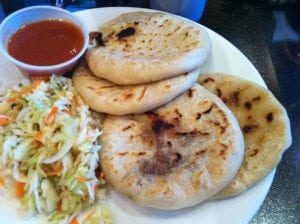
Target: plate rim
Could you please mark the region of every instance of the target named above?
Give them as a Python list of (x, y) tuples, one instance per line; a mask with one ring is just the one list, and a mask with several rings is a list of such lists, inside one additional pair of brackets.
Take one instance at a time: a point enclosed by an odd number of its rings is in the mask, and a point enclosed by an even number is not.
[[(185, 18), (176, 15), (174, 16), (179, 17), (192, 23), (203, 27), (208, 30), (208, 32), (212, 33), (212, 34), (226, 42), (231, 48), (237, 50), (240, 56), (242, 56), (247, 62), (248, 66), (254, 71), (251, 72), (255, 72), (257, 77), (260, 80), (257, 83), (266, 87), (266, 85), (261, 75), (255, 67), (251, 62), (237, 47), (224, 37), (218, 33), (211, 29), (203, 25)], [(267, 192), (261, 198), (260, 196), (261, 202), (259, 205), (255, 207), (255, 211), (251, 210), (251, 214), (246, 214), (247, 217), (243, 219), (243, 223), (247, 223), (252, 219), (263, 204), (264, 201), (269, 191), (271, 186), (274, 179), (276, 168), (272, 171), (272, 172), (260, 181), (258, 184), (267, 180), (268, 182), (264, 183), (264, 185), (267, 185), (262, 189)], [(140, 11), (138, 10), (147, 11), (160, 11), (146, 8), (124, 7), (104, 7), (102, 8), (97, 8), (82, 10), (81, 11), (73, 12), (76, 15), (91, 12), (89, 13), (94, 13), (94, 11), (101, 10), (114, 10), (119, 9), (117, 10), (136, 11)], [(18, 222), (31, 223), (31, 221), (25, 220), (23, 219)], [(32, 220), (38, 222), (40, 219), (36, 219)], [(1, 216), (1, 209), (0, 211), (0, 218)], [(185, 222), (185, 220), (182, 221)]]

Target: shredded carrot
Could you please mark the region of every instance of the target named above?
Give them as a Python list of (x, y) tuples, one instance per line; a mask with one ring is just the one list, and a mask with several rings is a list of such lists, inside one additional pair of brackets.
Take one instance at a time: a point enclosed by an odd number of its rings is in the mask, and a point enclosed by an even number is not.
[(80, 105), (79, 104), (78, 98), (75, 96), (73, 98), (73, 104), (76, 106)]
[(63, 169), (62, 163), (60, 161), (56, 163), (55, 163), (53, 167), (53, 170), (52, 170), (45, 172), (47, 176), (59, 176), (61, 173)]
[(63, 162), (59, 161), (55, 163), (54, 164), (53, 166), (55, 170), (62, 169), (63, 167), (62, 168), (62, 163)]
[(70, 222), (69, 224), (79, 224), (79, 223), (76, 218), (75, 216)]
[(41, 140), (41, 139), (43, 135), (42, 131), (36, 131), (35, 130), (34, 135), (35, 140)]
[(64, 111), (70, 115), (73, 116), (73, 114), (71, 110), (67, 108), (64, 110)]
[(0, 115), (0, 126), (4, 126), (8, 124), (9, 122), (9, 118), (5, 115)]
[(56, 210), (59, 212), (63, 211), (62, 210), (62, 201), (61, 200), (57, 202), (56, 206)]
[(0, 186), (6, 187), (4, 179), (0, 176)]
[(42, 142), (38, 140), (34, 140), (33, 143), (34, 144), (39, 147), (43, 146), (43, 143)]
[(15, 194), (16, 192), (16, 196), (19, 200), (20, 199), (24, 196), (25, 192), (25, 183), (21, 182), (16, 182), (16, 190)]
[(34, 139), (33, 143), (37, 145), (38, 146), (43, 146), (43, 143), (41, 141), (43, 135), (42, 131), (35, 131), (34, 134)]
[(89, 179), (87, 177), (81, 176), (77, 176), (75, 177), (79, 182), (83, 183), (87, 181)]
[(31, 92), (39, 86), (42, 81), (43, 80), (39, 80), (35, 81), (29, 85), (25, 87), (19, 92), (14, 96), (8, 99), (8, 102), (13, 102), (15, 101), (24, 95), (25, 95)]
[(52, 171), (46, 172), (46, 175), (49, 176), (59, 176), (61, 174), (62, 170), (54, 170)]
[(49, 125), (50, 124), (54, 122), (52, 121), (54, 121), (57, 114), (59, 110), (60, 109), (56, 106), (54, 106), (49, 114), (46, 119), (45, 123)]

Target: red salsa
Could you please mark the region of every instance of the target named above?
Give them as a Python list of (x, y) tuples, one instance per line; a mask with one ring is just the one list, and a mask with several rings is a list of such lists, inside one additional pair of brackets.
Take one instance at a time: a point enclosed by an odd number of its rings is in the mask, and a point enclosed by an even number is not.
[(44, 20), (28, 24), (22, 27), (15, 33), (11, 36), (8, 46), (8, 51), (11, 56), (27, 64), (43, 66), (53, 65), (65, 62), (78, 54), (83, 47), (84, 43), (84, 37), (82, 32), (79, 27), (72, 23), (65, 20), (52, 19), (50, 20)]

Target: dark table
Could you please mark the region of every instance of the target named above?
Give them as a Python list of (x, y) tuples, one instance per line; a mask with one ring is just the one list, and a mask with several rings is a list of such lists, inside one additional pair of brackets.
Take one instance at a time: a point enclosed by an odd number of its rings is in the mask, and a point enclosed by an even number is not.
[[(199, 22), (219, 33), (230, 41), (242, 51), (250, 60), (255, 66), (263, 77), (269, 88), (287, 109), (291, 122), (293, 140), (293, 144), (284, 155), (281, 162), (278, 167), (273, 183), (265, 201), (256, 215), (249, 223), (254, 224), (300, 224), (300, 114), (300, 92), (300, 0), (267, 0), (263, 1), (257, 0), (208, 0), (207, 6), (203, 17)], [(67, 3), (66, 7), (71, 11), (92, 7), (111, 6), (120, 6), (149, 7), (149, 1), (113, 1), (100, 0), (96, 1), (85, 1), (89, 4), (71, 5), (73, 1), (64, 1)]]

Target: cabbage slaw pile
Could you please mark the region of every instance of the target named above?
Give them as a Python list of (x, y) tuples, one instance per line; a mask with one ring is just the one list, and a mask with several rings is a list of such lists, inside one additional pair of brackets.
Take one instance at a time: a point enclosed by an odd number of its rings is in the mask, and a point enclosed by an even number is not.
[[(19, 211), (28, 216), (40, 213), (49, 215), (49, 220), (77, 223), (74, 218), (84, 209), (94, 206), (99, 198), (103, 198), (105, 182), (102, 173), (98, 172), (100, 147), (99, 142), (99, 121), (92, 118), (89, 110), (80, 97), (74, 90), (70, 79), (52, 76), (49, 82), (41, 81), (36, 81), (27, 86), (20, 85), (4, 92), (0, 97), (0, 185), (4, 186), (7, 178), (13, 179), (15, 186), (15, 194), (21, 203)], [(109, 209), (102, 208), (96, 223), (111, 223), (112, 219)], [(89, 215), (90, 219), (84, 223), (94, 223), (95, 213)]]

